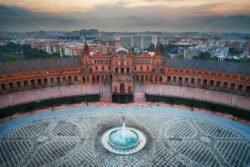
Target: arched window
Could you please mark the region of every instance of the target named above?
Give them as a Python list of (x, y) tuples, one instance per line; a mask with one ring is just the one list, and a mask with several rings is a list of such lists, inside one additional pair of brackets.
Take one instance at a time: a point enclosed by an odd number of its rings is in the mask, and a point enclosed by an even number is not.
[(14, 84), (13, 83), (9, 83), (9, 88), (12, 89), (14, 88)]
[(131, 93), (132, 91), (131, 86), (128, 86), (128, 93)]
[(23, 82), (24, 86), (28, 86), (28, 81), (26, 80)]
[(230, 85), (230, 89), (233, 90), (234, 90), (236, 85), (234, 84), (236, 83), (231, 83)]
[(162, 83), (162, 77), (160, 75), (159, 80), (159, 82)]
[(207, 80), (205, 80), (207, 79), (203, 80), (203, 86), (207, 86)]
[(173, 82), (176, 82), (176, 76), (173, 77)]
[(250, 92), (250, 86), (246, 86), (246, 90), (244, 91), (249, 92)]
[(241, 84), (238, 85), (238, 90), (241, 91), (243, 90), (243, 85)]
[(210, 80), (209, 85), (211, 87), (215, 86), (214, 85), (214, 81), (212, 80)]
[(155, 82), (158, 82), (158, 76), (155, 76)]
[(137, 74), (136, 79), (138, 82), (139, 80), (139, 76)]
[(31, 85), (34, 86), (35, 85), (35, 81), (33, 80), (31, 80)]
[(6, 84), (1, 84), (1, 88), (2, 90), (6, 90)]
[(201, 82), (201, 79), (198, 79), (197, 81), (197, 85), (200, 86)]
[(152, 83), (153, 80), (153, 76), (150, 76), (149, 79)]
[(54, 78), (50, 78), (50, 83), (54, 83)]
[(181, 85), (182, 81), (182, 77), (179, 77), (179, 82)]
[(117, 93), (117, 87), (115, 85), (114, 90), (114, 92)]
[(191, 84), (194, 84), (195, 80), (195, 78), (191, 78)]
[(21, 86), (21, 82), (19, 80), (16, 84), (17, 88), (20, 88)]
[(60, 77), (58, 77), (56, 79), (58, 84), (59, 82), (60, 84)]
[(145, 81), (144, 80), (144, 76), (142, 74), (141, 78), (141, 82)]
[(217, 81), (216, 83), (216, 87), (219, 88), (221, 87), (221, 81)]
[(122, 83), (120, 85), (120, 93), (125, 93), (125, 85), (126, 84)]
[(171, 76), (168, 76), (167, 79), (168, 82), (172, 81), (171, 80)]
[(41, 85), (42, 83), (41, 79), (38, 79), (37, 81), (38, 85)]
[(226, 82), (223, 83), (223, 88), (227, 89), (226, 88), (228, 87), (228, 83)]
[(48, 84), (48, 79), (46, 78), (43, 79), (44, 83), (44, 84)]

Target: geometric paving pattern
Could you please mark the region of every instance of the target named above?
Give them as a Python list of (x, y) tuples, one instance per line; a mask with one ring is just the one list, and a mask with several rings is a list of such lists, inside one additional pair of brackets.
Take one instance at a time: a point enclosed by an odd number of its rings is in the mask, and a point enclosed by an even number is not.
[[(61, 117), (34, 121), (15, 128), (8, 132), (0, 136), (0, 167), (7, 167), (21, 166), (34, 167), (42, 166), (61, 167), (71, 167), (69, 166), (84, 167), (123, 167), (127, 166), (138, 167), (156, 166), (163, 167), (171, 166), (176, 167), (186, 166), (195, 167), (246, 167), (250, 165), (250, 141), (231, 129), (212, 122), (170, 115), (163, 113), (159, 114), (152, 112), (144, 112), (138, 111), (137, 113), (133, 112), (116, 112), (94, 113), (88, 112), (76, 117)], [(121, 123), (121, 116), (125, 116), (127, 126), (136, 127), (145, 133), (147, 137), (147, 144), (142, 150), (134, 154), (123, 156), (110, 153), (101, 145), (100, 137), (104, 131), (111, 127), (119, 126)]]

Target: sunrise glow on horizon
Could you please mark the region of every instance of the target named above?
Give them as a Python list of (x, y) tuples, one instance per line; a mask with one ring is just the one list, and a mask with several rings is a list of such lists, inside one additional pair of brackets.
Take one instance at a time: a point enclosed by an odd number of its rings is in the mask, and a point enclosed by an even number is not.
[[(31, 30), (35, 28), (32, 24), (27, 22), (27, 18), (32, 18), (37, 22), (50, 30), (58, 29), (63, 30), (71, 30), (83, 27), (94, 27), (106, 30), (114, 30), (118, 31), (122, 30), (135, 31), (142, 31), (146, 30), (161, 31), (165, 30), (168, 31), (192, 31), (190, 30), (201, 31), (206, 27), (214, 22), (221, 19), (220, 17), (226, 17), (223, 21), (222, 25), (217, 25), (217, 27), (213, 27), (210, 31), (220, 31), (224, 28), (228, 31), (236, 32), (241, 31), (248, 32), (250, 25), (249, 21), (250, 11), (250, 1), (242, 0), (235, 1), (233, 0), (213, 0), (209, 1), (203, 0), (183, 0), (179, 1), (169, 0), (100, 0), (93, 1), (85, 0), (65, 0), (55, 1), (45, 0), (41, 1), (31, 0), (12, 0), (8, 1), (4, 0), (0, 0), (0, 19), (4, 24), (0, 28), (7, 30), (11, 29), (15, 30), (14, 23), (22, 25), (23, 29)], [(227, 28), (232, 24), (231, 30)], [(185, 29), (179, 28), (184, 25)], [(29, 28), (25, 24), (30, 24)]]

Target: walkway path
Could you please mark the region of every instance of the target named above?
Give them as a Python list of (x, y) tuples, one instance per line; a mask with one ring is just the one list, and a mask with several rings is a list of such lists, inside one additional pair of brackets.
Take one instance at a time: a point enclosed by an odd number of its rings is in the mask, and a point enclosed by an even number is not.
[[(250, 110), (250, 97), (246, 97), (227, 93), (195, 88), (185, 87), (166, 85), (146, 85), (143, 89), (144, 93), (147, 93), (157, 95), (164, 95), (180, 97), (197, 99), (206, 101), (219, 103), (231, 106), (233, 106), (245, 109)], [(102, 86), (96, 85), (69, 85), (71, 86), (66, 86), (46, 88), (19, 92), (4, 95), (0, 95), (0, 108), (6, 107), (19, 104), (46, 99), (62, 97), (70, 96), (75, 95), (99, 94), (102, 89)], [(111, 94), (107, 92), (112, 90), (104, 87), (103, 92), (110, 98)], [(105, 103), (108, 101), (104, 99)]]

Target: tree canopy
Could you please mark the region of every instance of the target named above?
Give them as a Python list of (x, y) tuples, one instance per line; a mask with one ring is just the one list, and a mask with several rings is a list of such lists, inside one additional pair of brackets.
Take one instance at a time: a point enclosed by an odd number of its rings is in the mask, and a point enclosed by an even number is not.
[(44, 58), (59, 57), (59, 54), (55, 54), (51, 55), (46, 52), (42, 50), (32, 49), (30, 45), (21, 45), (13, 43), (8, 43), (8, 44), (4, 46), (0, 46), (0, 61), (5, 61), (20, 60), (31, 59)]

